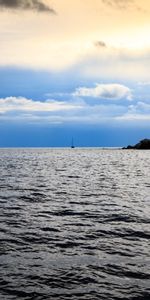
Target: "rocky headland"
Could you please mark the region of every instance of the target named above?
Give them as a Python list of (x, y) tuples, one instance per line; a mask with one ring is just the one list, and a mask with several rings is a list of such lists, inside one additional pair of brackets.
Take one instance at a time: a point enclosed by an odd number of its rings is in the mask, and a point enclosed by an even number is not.
[(122, 148), (125, 149), (137, 149), (141, 150), (139, 149), (144, 150), (150, 150), (150, 139), (144, 139), (140, 141), (136, 144), (132, 146), (131, 145), (127, 145), (129, 146)]

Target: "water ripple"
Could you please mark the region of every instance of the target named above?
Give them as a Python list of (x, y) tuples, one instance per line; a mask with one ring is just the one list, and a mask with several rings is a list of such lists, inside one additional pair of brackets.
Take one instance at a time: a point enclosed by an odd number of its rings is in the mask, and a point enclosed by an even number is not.
[(150, 189), (149, 170), (150, 160), (149, 151), (133, 151), (89, 149), (42, 149), (0, 149), (0, 245), (0, 300), (14, 300), (18, 299), (27, 300), (102, 300), (150, 300), (150, 256), (149, 252), (150, 246)]

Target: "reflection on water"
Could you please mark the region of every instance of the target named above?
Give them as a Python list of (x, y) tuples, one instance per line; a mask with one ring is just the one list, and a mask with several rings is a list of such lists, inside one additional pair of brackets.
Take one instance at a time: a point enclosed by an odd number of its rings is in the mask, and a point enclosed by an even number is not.
[(67, 300), (124, 299), (141, 300), (150, 300), (150, 182), (149, 176), (150, 156), (149, 151), (134, 151), (91, 149), (0, 149), (0, 287), (0, 299), (5, 300), (20, 299), (27, 300), (31, 299), (42, 300), (60, 299)]

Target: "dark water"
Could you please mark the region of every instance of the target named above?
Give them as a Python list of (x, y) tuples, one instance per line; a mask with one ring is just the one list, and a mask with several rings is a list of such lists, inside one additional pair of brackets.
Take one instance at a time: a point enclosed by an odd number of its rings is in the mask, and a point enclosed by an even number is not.
[(0, 300), (17, 299), (30, 300), (28, 299), (43, 300), (53, 299), (64, 300), (127, 299), (131, 300), (150, 299), (150, 173), (150, 152), (146, 151), (86, 149), (0, 149)]

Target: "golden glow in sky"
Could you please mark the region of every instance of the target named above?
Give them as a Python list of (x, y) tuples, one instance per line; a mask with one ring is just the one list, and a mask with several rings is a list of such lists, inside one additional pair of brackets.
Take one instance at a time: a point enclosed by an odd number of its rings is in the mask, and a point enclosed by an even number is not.
[(45, 1), (41, 1), (45, 6), (53, 9), (55, 13), (48, 11), (36, 11), (36, 9), (25, 9), (19, 6), (12, 9), (12, 7), (2, 7), (0, 14), (0, 38), (1, 42), (0, 55), (0, 65), (3, 66), (7, 65), (56, 70), (67, 68), (79, 63), (85, 59), (92, 57), (110, 57), (111, 52), (113, 56), (115, 51), (118, 53), (127, 52), (126, 55), (129, 55), (130, 50), (137, 55), (139, 51), (145, 55), (145, 51), (147, 52), (150, 47), (149, 35), (150, 27), (150, 4), (149, 0), (140, 0), (136, 1), (132, 0), (81, 0), (54, 0), (52, 1), (49, 0)]

